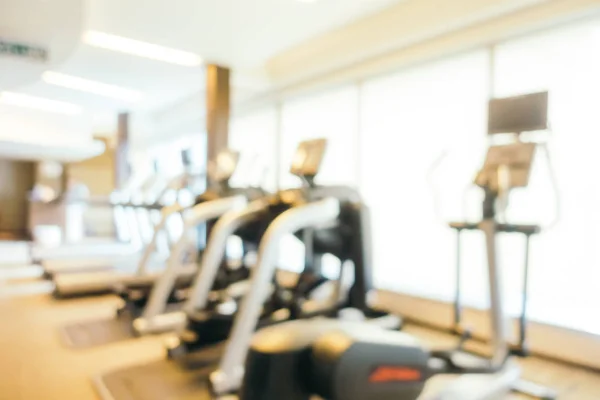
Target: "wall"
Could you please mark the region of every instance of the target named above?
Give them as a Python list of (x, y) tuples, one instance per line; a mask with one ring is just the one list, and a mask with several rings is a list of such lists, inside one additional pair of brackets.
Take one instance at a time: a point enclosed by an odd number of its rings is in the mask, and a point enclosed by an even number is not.
[(100, 155), (81, 162), (73, 163), (68, 164), (67, 171), (69, 179), (85, 184), (89, 188), (91, 196), (108, 196), (115, 189), (114, 174), (114, 162), (115, 154), (113, 149), (107, 147), (104, 153)]
[(600, 0), (466, 0), (446, 2), (436, 0), (405, 1), (382, 12), (308, 41), (279, 54), (270, 60), (267, 67), (270, 76), (277, 89), (247, 103), (248, 107), (333, 85), (359, 81), (365, 78), (479, 47), (496, 43), (515, 36), (550, 27), (592, 14), (600, 13)]
[(42, 144), (50, 146), (75, 146), (92, 142), (92, 121), (90, 116), (84, 114), (76, 115), (68, 115), (39, 111), (31, 111), (27, 109), (6, 105), (0, 105), (0, 140), (12, 141), (20, 143), (27, 143)]
[(27, 218), (28, 208), (27, 195), (33, 185), (35, 168), (32, 162), (17, 161), (0, 159), (0, 186), (2, 189), (0, 192), (0, 234), (4, 237), (11, 238), (13, 234), (18, 238), (23, 238), (27, 237)]
[(114, 148), (110, 146), (109, 139), (104, 139), (106, 149), (104, 153), (98, 156), (80, 162), (68, 164), (66, 168), (68, 179), (78, 183), (82, 183), (87, 186), (93, 199), (92, 205), (87, 209), (84, 215), (84, 221), (88, 234), (95, 236), (114, 236), (114, 229), (112, 208), (106, 205), (100, 205), (107, 202), (108, 197), (115, 188), (115, 172), (114, 168), (115, 156)]

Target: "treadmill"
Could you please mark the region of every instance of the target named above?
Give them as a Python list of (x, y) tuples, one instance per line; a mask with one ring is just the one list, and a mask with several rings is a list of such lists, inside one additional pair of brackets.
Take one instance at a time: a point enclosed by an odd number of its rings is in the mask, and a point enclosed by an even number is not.
[[(226, 195), (227, 191), (219, 192), (210, 191), (196, 198), (196, 206), (187, 206), (177, 202), (169, 206), (159, 207), (149, 206), (141, 211), (135, 210), (137, 218), (152, 217), (152, 212), (157, 211), (160, 219), (154, 228), (154, 232), (137, 260), (130, 260), (127, 264), (114, 266), (110, 269), (85, 273), (67, 273), (57, 274), (54, 278), (55, 287), (54, 296), (61, 298), (103, 294), (112, 292), (120, 287), (151, 287), (154, 282), (164, 271), (168, 258), (172, 256), (171, 249), (181, 240), (186, 238), (185, 225), (194, 225), (222, 214), (232, 205), (227, 204), (205, 212), (200, 204), (204, 202), (204, 197), (210, 192), (215, 199), (220, 195)], [(172, 180), (167, 187), (162, 188), (158, 197), (163, 197), (165, 192), (169, 190), (181, 191), (197, 186), (198, 179), (206, 180), (205, 175), (196, 173), (190, 159), (188, 150), (183, 150), (182, 159), (186, 168), (186, 172)], [(238, 154), (230, 151), (224, 151), (220, 156), (221, 164), (217, 166), (218, 173), (212, 175), (211, 179), (213, 183), (221, 188), (229, 188), (228, 182), (238, 166)], [(186, 276), (191, 276), (196, 270), (196, 264), (189, 261), (184, 268), (178, 272)], [(180, 229), (169, 229), (169, 223), (179, 218)]]
[[(72, 323), (62, 328), (63, 338), (68, 347), (84, 348), (107, 344), (127, 339), (147, 333), (159, 333), (173, 329), (168, 326), (159, 331), (138, 331), (134, 329), (134, 320), (142, 315), (151, 316), (179, 309), (185, 297), (186, 288), (189, 287), (198, 268), (196, 258), (202, 259), (202, 240), (201, 236), (196, 234), (199, 226), (207, 225), (210, 231), (214, 221), (230, 210), (242, 209), (251, 199), (264, 197), (264, 192), (256, 188), (230, 188), (226, 181), (231, 175), (232, 171), (210, 175), (215, 179), (222, 180), (197, 198), (194, 206), (188, 209), (172, 211), (182, 214), (184, 223), (183, 233), (177, 242), (172, 246), (172, 250), (166, 265), (157, 277), (151, 274), (122, 277), (121, 281), (112, 285), (113, 291), (120, 295), (123, 301), (116, 310), (114, 317)], [(230, 273), (242, 279), (247, 277), (246, 269), (237, 267)], [(257, 246), (248, 246), (248, 242), (244, 242), (247, 251)], [(227, 280), (236, 278), (227, 273)], [(234, 167), (236, 163), (229, 162), (225, 164)], [(148, 248), (146, 254), (150, 254), (152, 248)]]
[[(237, 392), (243, 376), (244, 363), (253, 332), (259, 326), (274, 324), (294, 318), (307, 318), (326, 315), (341, 315), (348, 305), (359, 313), (370, 314), (392, 328), (398, 328), (398, 319), (369, 308), (367, 298), (371, 290), (369, 273), (370, 263), (370, 248), (362, 239), (368, 238), (368, 212), (355, 201), (355, 191), (336, 188), (318, 188), (311, 184), (304, 188), (281, 191), (262, 202), (254, 202), (246, 209), (221, 218), (211, 233), (200, 273), (184, 310), (188, 319), (187, 327), (178, 335), (169, 340), (167, 359), (122, 369), (93, 378), (99, 394), (105, 400), (211, 399)], [(274, 282), (280, 239), (291, 234), (300, 234), (311, 247), (306, 253), (310, 256), (329, 249), (342, 258), (355, 261), (355, 281), (347, 296), (343, 300), (337, 291), (318, 305), (312, 305), (305, 312), (306, 298), (279, 296), (278, 287), (270, 294)], [(256, 264), (253, 268), (248, 292), (243, 296), (238, 312), (217, 307), (209, 308), (212, 287), (227, 238), (232, 232), (255, 221), (268, 223), (262, 235)], [(312, 182), (320, 163), (325, 142), (319, 140), (302, 143), (294, 160), (293, 172), (308, 182)], [(296, 288), (302, 289), (304, 280), (299, 279)], [(280, 309), (270, 307), (281, 301)], [(201, 328), (201, 334), (193, 328)]]
[[(160, 212), (160, 204), (156, 201), (160, 194), (168, 187), (164, 178), (158, 172), (158, 166), (155, 160), (152, 174), (136, 189), (131, 179), (126, 189), (113, 192), (110, 200), (116, 227), (117, 241), (86, 239), (79, 243), (63, 244), (57, 247), (46, 248), (37, 246), (31, 249), (31, 255), (33, 260), (42, 265), (47, 276), (52, 278), (55, 274), (64, 273), (98, 271), (114, 269), (116, 264), (121, 264), (127, 266), (139, 258), (144, 245), (148, 243), (148, 236), (152, 236), (152, 231), (145, 232), (152, 227), (147, 215), (137, 212), (142, 208), (156, 209)], [(165, 250), (165, 246), (161, 246), (161, 250)], [(144, 200), (151, 199), (151, 203)]]

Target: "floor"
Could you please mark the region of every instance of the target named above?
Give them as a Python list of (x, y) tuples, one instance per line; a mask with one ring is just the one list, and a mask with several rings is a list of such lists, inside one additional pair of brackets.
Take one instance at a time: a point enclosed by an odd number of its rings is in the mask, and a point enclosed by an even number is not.
[[(546, 386), (558, 392), (558, 400), (600, 400), (600, 373), (577, 367), (534, 357), (530, 357), (519, 361), (523, 371), (523, 378), (537, 384)], [(456, 338), (446, 334), (416, 326), (408, 326), (403, 330), (420, 338), (427, 344), (439, 348), (451, 348), (456, 345)], [(514, 394), (508, 399), (532, 399), (527, 396)], [(481, 345), (470, 346), (476, 351), (486, 351)]]
[[(58, 328), (67, 323), (84, 319), (93, 319), (111, 315), (118, 301), (115, 297), (107, 296), (98, 298), (63, 301), (53, 300), (47, 293), (50, 287), (36, 278), (26, 275), (17, 279), (0, 279), (0, 301), (0, 313), (5, 321), (0, 330), (0, 400), (42, 400), (46, 399), (77, 400), (98, 399), (89, 379), (104, 371), (161, 358), (163, 354), (163, 343), (167, 336), (141, 338), (97, 348), (82, 350), (67, 349), (62, 345)], [(525, 377), (540, 383), (550, 385), (560, 391), (559, 400), (600, 400), (600, 374), (557, 363), (532, 358), (523, 362)], [(450, 345), (456, 342), (454, 338), (425, 329), (410, 326), (406, 330), (419, 336), (426, 342), (440, 346)], [(520, 399), (525, 397), (514, 395), (509, 399)]]

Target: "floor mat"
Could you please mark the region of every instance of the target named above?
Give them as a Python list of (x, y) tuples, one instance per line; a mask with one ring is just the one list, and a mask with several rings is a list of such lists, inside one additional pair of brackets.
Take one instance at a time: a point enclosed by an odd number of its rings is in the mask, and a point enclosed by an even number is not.
[[(63, 327), (61, 332), (65, 343), (68, 347), (79, 349), (94, 347), (126, 340), (133, 338), (138, 337), (133, 328), (133, 321), (136, 317), (132, 311), (126, 308), (119, 313), (117, 317), (94, 320), (70, 324)], [(170, 303), (165, 307), (164, 313), (169, 313), (181, 310), (182, 302)]]
[(215, 368), (222, 353), (223, 344), (219, 344), (184, 357), (180, 360), (163, 360), (118, 370), (99, 377), (94, 382), (98, 392), (104, 400), (196, 400), (212, 399), (208, 384), (208, 376)]
[(67, 325), (62, 328), (62, 336), (66, 345), (72, 348), (83, 349), (112, 343), (130, 339), (136, 337), (132, 327), (132, 319), (128, 314), (124, 314), (116, 318), (110, 318), (98, 320), (86, 321)]

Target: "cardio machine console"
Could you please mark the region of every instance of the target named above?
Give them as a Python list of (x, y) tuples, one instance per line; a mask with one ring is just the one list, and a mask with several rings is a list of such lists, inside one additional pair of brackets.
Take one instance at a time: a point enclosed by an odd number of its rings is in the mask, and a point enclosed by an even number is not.
[(494, 191), (498, 191), (500, 185), (511, 188), (524, 187), (528, 185), (532, 165), (536, 147), (535, 143), (525, 143), (519, 142), (506, 145), (496, 146), (489, 147), (483, 166), (475, 178), (475, 184), (481, 187), (487, 187)]
[(315, 139), (302, 142), (299, 145), (293, 159), (290, 173), (299, 177), (310, 178), (316, 176), (319, 171), (325, 152), (327, 143), (327, 139)]
[(531, 94), (490, 100), (488, 107), (488, 135), (503, 134), (516, 134), (516, 141), (510, 144), (502, 145), (494, 145), (489, 147), (483, 166), (476, 176), (475, 182), (478, 186), (489, 188), (497, 193), (500, 185), (504, 188), (508, 189), (528, 186), (530, 174), (537, 144), (520, 141), (520, 135), (524, 132), (530, 132), (548, 129), (548, 92), (540, 92)]
[(208, 177), (212, 182), (221, 183), (229, 180), (236, 170), (238, 166), (240, 156), (239, 152), (232, 150), (223, 150), (217, 155), (216, 160), (210, 162), (209, 164)]
[(490, 100), (488, 107), (488, 134), (515, 133), (527, 132), (544, 130), (548, 130), (548, 91), (530, 94), (505, 98), (497, 98)]

